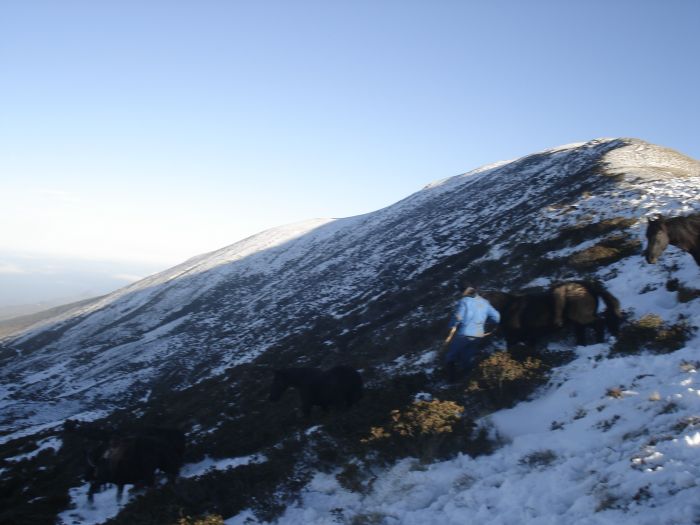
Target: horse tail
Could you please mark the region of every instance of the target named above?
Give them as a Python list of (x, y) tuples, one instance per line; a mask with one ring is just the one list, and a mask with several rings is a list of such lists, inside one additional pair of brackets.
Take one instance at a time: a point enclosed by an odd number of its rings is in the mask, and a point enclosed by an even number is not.
[(606, 309), (604, 316), (608, 329), (612, 334), (617, 335), (619, 331), (619, 327), (623, 317), (620, 301), (604, 287), (602, 283), (597, 281), (589, 281), (581, 282), (582, 285), (597, 298), (601, 298), (606, 305)]

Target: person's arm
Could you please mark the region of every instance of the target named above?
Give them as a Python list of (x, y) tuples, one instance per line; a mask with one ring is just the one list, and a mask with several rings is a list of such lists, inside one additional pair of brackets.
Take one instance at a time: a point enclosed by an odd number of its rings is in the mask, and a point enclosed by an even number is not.
[(499, 312), (493, 306), (489, 305), (489, 308), (487, 313), (488, 317), (492, 320), (497, 324), (501, 322), (500, 321), (501, 317)]
[(455, 334), (458, 327), (458, 325), (454, 325), (451, 329), (443, 344), (443, 347), (447, 347), (450, 343)]
[(456, 307), (451, 318), (449, 326), (450, 330), (448, 335), (443, 343), (443, 349), (447, 350), (447, 348), (454, 336), (459, 326), (464, 318), (465, 309), (465, 305), (463, 301), (460, 301)]
[(489, 303), (487, 310), (487, 322), (492, 322), (495, 326), (488, 331), (485, 335), (490, 335), (497, 331), (499, 327), (500, 319), (500, 313)]
[(466, 301), (460, 301), (457, 305), (455, 309), (449, 325), (450, 329), (458, 327), (464, 319), (466, 314)]

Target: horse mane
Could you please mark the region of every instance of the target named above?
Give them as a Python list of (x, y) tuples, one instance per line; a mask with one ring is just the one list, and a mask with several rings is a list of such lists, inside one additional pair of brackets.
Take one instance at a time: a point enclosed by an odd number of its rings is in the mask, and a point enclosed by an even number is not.
[(686, 216), (673, 217), (665, 221), (665, 225), (671, 242), (680, 246), (691, 248), (696, 246), (700, 232), (700, 212)]

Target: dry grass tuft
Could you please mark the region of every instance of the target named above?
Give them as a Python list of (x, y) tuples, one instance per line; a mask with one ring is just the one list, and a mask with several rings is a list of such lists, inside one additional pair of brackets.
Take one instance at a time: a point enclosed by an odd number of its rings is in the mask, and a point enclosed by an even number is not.
[(570, 265), (579, 270), (588, 270), (608, 265), (629, 256), (639, 252), (641, 244), (637, 239), (631, 238), (629, 235), (619, 234), (607, 238), (595, 245), (580, 251), (576, 252), (569, 257), (568, 261)]
[(224, 525), (224, 520), (222, 516), (218, 515), (208, 515), (198, 518), (193, 518), (189, 516), (185, 516), (180, 518), (174, 525)]
[(681, 349), (692, 334), (693, 330), (684, 319), (672, 324), (666, 323), (658, 315), (648, 314), (635, 321), (630, 322), (623, 326), (617, 339), (611, 350), (611, 354), (637, 354), (644, 350), (659, 354), (669, 353)]

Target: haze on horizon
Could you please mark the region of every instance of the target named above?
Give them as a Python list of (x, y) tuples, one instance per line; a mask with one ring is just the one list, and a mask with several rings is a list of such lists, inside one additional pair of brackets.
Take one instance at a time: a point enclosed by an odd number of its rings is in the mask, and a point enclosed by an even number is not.
[(34, 295), (20, 285), (20, 275), (35, 291), (64, 295), (65, 275), (102, 275), (97, 294), (204, 252), (214, 250), (270, 227), (311, 218), (352, 216), (388, 206), (431, 182), (486, 164), (569, 143), (601, 137), (631, 136), (666, 146), (700, 159), (697, 124), (700, 120), (697, 23), (700, 3), (691, 0), (558, 2), (553, 0), (476, 2), (363, 1), (350, 3), (302, 2), (68, 1), (29, 1), (0, 7), (0, 96), (4, 102), (0, 130), (0, 307)]

